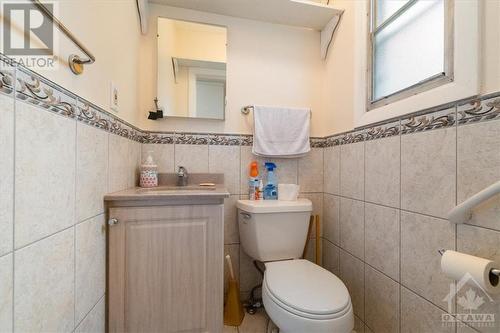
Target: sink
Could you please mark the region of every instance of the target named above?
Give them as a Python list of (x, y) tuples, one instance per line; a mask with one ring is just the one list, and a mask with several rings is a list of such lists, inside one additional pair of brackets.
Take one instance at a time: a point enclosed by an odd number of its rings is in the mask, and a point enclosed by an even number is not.
[(143, 193), (159, 194), (175, 192), (192, 191), (212, 191), (216, 189), (216, 187), (214, 186), (203, 186), (193, 185), (191, 186), (160, 186), (152, 188), (142, 188), (137, 190), (138, 194), (139, 193), (145, 194)]

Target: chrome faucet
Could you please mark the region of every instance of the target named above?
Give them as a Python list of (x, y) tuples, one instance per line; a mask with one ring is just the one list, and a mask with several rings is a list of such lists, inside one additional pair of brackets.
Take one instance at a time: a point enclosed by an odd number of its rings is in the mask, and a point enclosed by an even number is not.
[(188, 184), (188, 173), (186, 168), (182, 166), (179, 166), (177, 174), (177, 186), (187, 186)]

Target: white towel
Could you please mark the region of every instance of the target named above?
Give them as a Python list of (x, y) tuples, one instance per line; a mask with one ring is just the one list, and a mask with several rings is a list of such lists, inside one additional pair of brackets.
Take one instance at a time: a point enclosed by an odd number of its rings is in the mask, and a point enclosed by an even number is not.
[(309, 140), (310, 128), (310, 117), (311, 113), (310, 109), (286, 108), (274, 107), (254, 106), (254, 125), (253, 148), (253, 153), (260, 156), (290, 158), (302, 156), (310, 151), (310, 144)]

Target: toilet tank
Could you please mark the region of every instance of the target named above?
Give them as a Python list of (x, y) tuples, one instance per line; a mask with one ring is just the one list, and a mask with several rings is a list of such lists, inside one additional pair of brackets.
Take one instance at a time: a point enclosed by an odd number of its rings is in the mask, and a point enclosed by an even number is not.
[(263, 200), (264, 201), (242, 200), (238, 200), (237, 204), (238, 212), (238, 221), (240, 240), (241, 245), (245, 253), (256, 260), (263, 261), (271, 261), (300, 258), (303, 252), (306, 240), (312, 207), (311, 201), (307, 199), (299, 199), (295, 201)]

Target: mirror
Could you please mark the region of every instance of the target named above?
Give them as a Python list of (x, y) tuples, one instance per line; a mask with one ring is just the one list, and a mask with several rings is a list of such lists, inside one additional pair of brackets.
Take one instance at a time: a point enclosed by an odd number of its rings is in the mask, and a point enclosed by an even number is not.
[(158, 29), (157, 62), (157, 95), (159, 107), (163, 110), (163, 114), (168, 117), (180, 117), (214, 119), (223, 120), (225, 115), (226, 93), (226, 51), (227, 31), (225, 27), (170, 19), (158, 17)]

